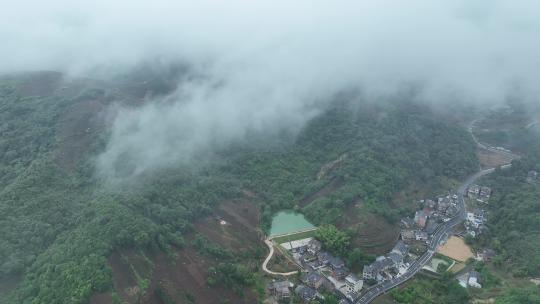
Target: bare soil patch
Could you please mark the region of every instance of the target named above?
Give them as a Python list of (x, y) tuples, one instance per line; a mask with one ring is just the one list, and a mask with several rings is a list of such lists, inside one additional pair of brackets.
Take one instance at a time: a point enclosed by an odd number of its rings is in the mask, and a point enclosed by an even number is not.
[(484, 169), (497, 167), (508, 163), (513, 159), (507, 155), (506, 155), (485, 149), (479, 147), (476, 151), (479, 160), (482, 168)]
[(436, 251), (441, 254), (457, 261), (464, 262), (468, 259), (474, 256), (471, 250), (465, 243), (463, 239), (452, 235), (444, 245), (440, 246)]
[(94, 294), (91, 298), (89, 303), (92, 304), (109, 304), (113, 303), (113, 299), (111, 293), (97, 293), (99, 294)]
[(372, 254), (383, 254), (392, 249), (399, 237), (399, 228), (395, 225), (390, 224), (383, 218), (379, 216), (363, 210), (361, 202), (357, 202), (356, 204), (351, 204), (345, 209), (343, 219), (336, 225), (341, 229), (346, 229), (355, 231), (354, 236), (351, 240), (353, 247), (359, 247), (365, 252)]
[(247, 229), (251, 231), (256, 231), (259, 224), (260, 215), (258, 206), (252, 202), (247, 200), (236, 200), (232, 201), (227, 201), (221, 204), (218, 209), (217, 214), (229, 218), (237, 222), (243, 226)]
[(155, 258), (155, 268), (149, 290), (144, 298), (143, 303), (154, 304), (161, 304), (160, 298), (154, 292), (159, 285), (175, 303), (189, 303), (187, 299), (190, 297), (194, 299), (196, 303), (219, 303), (226, 300), (230, 303), (256, 303), (257, 301), (255, 296), (251, 291), (246, 289), (244, 297), (239, 296), (229, 289), (225, 287), (219, 286), (210, 287), (206, 282), (208, 268), (213, 264), (190, 248), (179, 252), (178, 258), (173, 262), (163, 254), (159, 255)]
[[(114, 288), (121, 300), (131, 304), (139, 303), (144, 304), (162, 304), (162, 301), (155, 291), (159, 289), (176, 303), (189, 303), (188, 298), (194, 299), (196, 303), (219, 303), (225, 299), (231, 303), (257, 303), (256, 295), (247, 287), (244, 291), (244, 297), (223, 286), (208, 286), (207, 281), (209, 268), (215, 265), (217, 261), (199, 254), (192, 248), (188, 247), (177, 252), (177, 258), (173, 260), (164, 253), (157, 253), (149, 257), (152, 261), (152, 268), (147, 272), (148, 268), (140, 255), (132, 250), (121, 253), (114, 253), (109, 259), (109, 264), (113, 271), (113, 278)], [(111, 293), (94, 294), (89, 303), (96, 304), (112, 304), (113, 300)], [(137, 280), (137, 276), (134, 271), (143, 279), (148, 279), (150, 283), (147, 290), (141, 292)], [(256, 272), (257, 264), (250, 265)]]
[[(113, 274), (113, 280), (114, 288), (118, 294), (121, 298), (129, 303), (134, 303), (137, 299), (137, 295), (132, 292), (137, 286), (137, 279), (135, 275), (132, 271), (129, 263), (126, 259), (122, 258), (122, 254), (119, 252), (115, 252), (109, 257), (108, 262), (112, 270)], [(99, 296), (103, 300), (107, 298), (104, 294)]]
[(326, 176), (327, 174), (331, 172), (343, 162), (347, 156), (347, 154), (343, 154), (338, 158), (337, 159), (327, 163), (322, 166), (319, 171), (317, 175), (317, 180), (319, 180)]
[(269, 269), (275, 272), (281, 272), (285, 273), (293, 271), (298, 270), (298, 267), (294, 264), (282, 254), (279, 250), (274, 250), (274, 254), (269, 262), (268, 266), (268, 270)]
[[(207, 281), (209, 268), (220, 262), (214, 258), (208, 257), (200, 254), (190, 246), (189, 242), (196, 233), (201, 233), (213, 241), (234, 252), (239, 253), (265, 246), (259, 238), (258, 228), (259, 214), (258, 207), (250, 201), (242, 200), (240, 201), (228, 201), (216, 208), (213, 215), (199, 220), (194, 223), (195, 233), (186, 236), (188, 243), (185, 248), (177, 251), (177, 257), (173, 259), (163, 253), (149, 254), (131, 250), (114, 253), (109, 259), (109, 264), (113, 272), (114, 289), (120, 298), (127, 303), (156, 304), (162, 304), (162, 300), (158, 294), (163, 293), (175, 303), (191, 303), (190, 299), (199, 304), (210, 304), (228, 301), (228, 303), (258, 303), (257, 297), (249, 288), (245, 288), (243, 296), (236, 294), (229, 288), (222, 286), (208, 286)], [(257, 256), (252, 254), (249, 259), (242, 260), (243, 265), (255, 272), (259, 271), (261, 259)], [(103, 293), (92, 296), (91, 304), (111, 304), (113, 300), (111, 293)], [(140, 292), (137, 281), (137, 277), (149, 280), (149, 286), (146, 291)], [(289, 267), (285, 258), (281, 257), (277, 262), (284, 267)], [(265, 253), (264, 249), (259, 252)]]
[(244, 250), (257, 245), (263, 246), (261, 239), (261, 234), (258, 228), (259, 220), (260, 216), (258, 207), (252, 202), (245, 200), (239, 201), (228, 201), (222, 204), (215, 210), (213, 215), (195, 222), (194, 226), (196, 231), (203, 234), (211, 240), (230, 250), (236, 252)]

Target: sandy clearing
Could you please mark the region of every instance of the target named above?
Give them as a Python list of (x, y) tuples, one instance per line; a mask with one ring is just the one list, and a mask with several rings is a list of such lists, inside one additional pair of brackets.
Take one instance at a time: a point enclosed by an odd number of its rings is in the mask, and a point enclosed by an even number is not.
[(437, 252), (441, 254), (457, 261), (463, 262), (470, 258), (474, 256), (471, 250), (465, 243), (463, 239), (455, 236), (451, 236), (446, 243), (438, 248)]

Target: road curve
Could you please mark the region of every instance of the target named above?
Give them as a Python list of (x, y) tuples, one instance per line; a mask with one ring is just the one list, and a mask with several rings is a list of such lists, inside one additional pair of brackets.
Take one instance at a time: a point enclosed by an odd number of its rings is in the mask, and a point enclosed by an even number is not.
[(272, 275), (289, 276), (294, 275), (298, 273), (298, 271), (293, 271), (285, 273), (270, 271), (267, 267), (268, 262), (270, 261), (274, 253), (274, 248), (273, 244), (271, 240), (265, 239), (267, 240), (263, 240), (269, 249), (269, 253), (262, 265), (263, 271)]
[[(470, 176), (462, 183), (458, 189), (459, 203), (458, 205), (459, 209), (458, 213), (449, 221), (440, 226), (433, 235), (429, 245), (428, 249), (421, 257), (414, 261), (407, 271), (401, 276), (375, 285), (366, 290), (363, 295), (354, 302), (356, 304), (368, 304), (380, 295), (401, 284), (413, 277), (416, 273), (420, 271), (425, 264), (433, 257), (439, 244), (450, 235), (454, 227), (463, 221), (466, 217), (466, 211), (464, 197), (468, 187), (479, 178), (483, 176), (494, 172), (496, 168), (489, 168), (491, 169), (482, 170)], [(504, 169), (511, 167), (511, 164), (507, 164), (500, 167)]]
[(476, 145), (481, 148), (492, 152), (501, 154), (507, 157), (511, 160), (513, 159), (520, 158), (520, 156), (509, 151), (502, 150), (498, 149), (497, 148), (483, 143), (478, 140), (473, 131), (473, 129), (475, 125), (480, 119), (475, 119), (470, 123), (468, 127), (468, 131)]

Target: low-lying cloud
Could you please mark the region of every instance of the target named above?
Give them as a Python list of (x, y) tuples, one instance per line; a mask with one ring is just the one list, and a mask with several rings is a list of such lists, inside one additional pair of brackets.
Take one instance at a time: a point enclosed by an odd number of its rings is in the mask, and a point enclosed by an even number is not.
[(114, 172), (114, 165), (119, 159), (128, 158), (135, 162), (134, 174), (179, 161), (192, 161), (195, 157), (243, 137), (251, 131), (275, 132), (298, 129), (339, 91), (358, 88), (367, 99), (394, 93), (405, 85), (415, 84), (422, 88), (419, 98), (440, 103), (454, 102), (501, 103), (511, 94), (532, 103), (538, 103), (540, 71), (540, 5), (537, 1), (494, 0), (328, 1), (210, 1), (71, 1), (22, 1), (5, 5), (0, 12), (0, 38), (2, 42), (0, 71), (48, 69), (61, 70), (73, 74), (114, 71), (131, 67), (141, 62), (158, 58), (164, 61), (188, 63), (192, 72), (205, 77), (180, 85), (177, 93), (137, 109), (120, 109), (110, 141), (99, 162), (102, 172)]

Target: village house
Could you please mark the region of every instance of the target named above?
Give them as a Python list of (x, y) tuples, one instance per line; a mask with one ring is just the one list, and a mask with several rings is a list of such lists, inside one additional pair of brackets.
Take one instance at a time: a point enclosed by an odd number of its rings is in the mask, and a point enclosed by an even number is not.
[(406, 242), (412, 241), (415, 240), (415, 235), (414, 230), (407, 229), (403, 229), (402, 231), (401, 229), (401, 239)]
[(446, 211), (452, 204), (452, 199), (451, 201), (450, 197), (442, 197), (438, 199), (438, 201), (437, 210), (442, 213)]
[(407, 255), (409, 248), (409, 246), (402, 241), (398, 241), (394, 247), (393, 248), (391, 252), (399, 254), (404, 257), (405, 256)]
[(391, 267), (394, 266), (394, 262), (390, 259), (384, 256), (379, 256), (372, 264), (364, 266), (363, 273), (363, 279), (365, 280), (374, 279), (380, 282), (380, 281), (384, 280), (384, 276), (380, 273), (387, 270)]
[(351, 273), (350, 274), (346, 276), (345, 281), (349, 284), (353, 286), (354, 286), (355, 291), (360, 291), (363, 286), (363, 281), (358, 278), (355, 274)]
[(484, 186), (485, 187), (481, 187), (480, 192), (480, 197), (481, 197), (487, 200), (490, 196), (492, 191), (491, 188)]
[(468, 189), (468, 194), (470, 198), (475, 197), (479, 195), (480, 191), (480, 186), (476, 185), (471, 185)]
[(391, 259), (394, 264), (397, 265), (401, 264), (403, 261), (404, 256), (395, 252), (392, 252), (388, 254), (388, 258)]
[(474, 198), (479, 202), (483, 203), (487, 203), (491, 195), (492, 191), (490, 187), (475, 185), (471, 185), (468, 189), (467, 193), (469, 198)]
[(337, 303), (340, 304), (350, 304), (350, 302), (346, 299), (342, 299)]
[(310, 272), (303, 277), (302, 282), (303, 282), (308, 286), (317, 289), (319, 289), (324, 282), (324, 277), (319, 274), (320, 273), (314, 272)]
[(321, 263), (317, 260), (315, 260), (306, 264), (308, 265), (308, 266), (314, 270), (318, 270), (321, 269), (325, 267), (325, 265)]
[(400, 223), (403, 228), (405, 228), (409, 229), (415, 227), (415, 222), (412, 218), (408, 217), (406, 217), (401, 219)]
[(303, 255), (302, 256), (302, 261), (305, 263), (310, 263), (316, 261), (318, 261), (318, 257), (315, 255), (308, 252)]
[(468, 280), (467, 282), (469, 286), (477, 288), (481, 288), (482, 287), (480, 283), (480, 274), (476, 271), (471, 271), (469, 274)]
[(291, 282), (287, 281), (277, 281), (279, 282), (274, 282), (269, 284), (268, 286), (269, 292), (274, 296), (276, 300), (281, 301), (285, 301), (290, 299), (291, 295), (290, 288), (294, 286)]
[(420, 210), (415, 213), (414, 221), (419, 227), (424, 228), (426, 224), (429, 214), (429, 210), (426, 208), (422, 209), (424, 210)]
[(428, 199), (424, 201), (424, 207), (430, 209), (434, 209), (436, 205), (436, 202), (434, 200)]
[(337, 268), (333, 269), (332, 274), (333, 277), (338, 280), (343, 280), (349, 273), (348, 269), (347, 269), (344, 267), (340, 268)]
[(486, 211), (482, 210), (477, 209), (472, 212), (467, 212), (467, 223), (473, 227), (477, 229), (484, 223), (486, 219), (485, 212)]
[(329, 262), (332, 256), (327, 252), (326, 251), (322, 251), (317, 254), (317, 258), (320, 263), (324, 265), (327, 265)]
[(363, 268), (363, 278), (364, 280), (368, 280), (372, 279), (375, 280), (377, 279), (377, 275), (379, 271), (380, 265), (378, 264), (381, 264), (376, 262), (378, 261), (376, 261), (369, 265), (365, 265)]
[(301, 298), (304, 303), (308, 303), (314, 299), (317, 295), (317, 291), (314, 289), (308, 286), (303, 285), (299, 285), (295, 290), (295, 293)]
[(426, 241), (428, 240), (428, 236), (427, 232), (423, 231), (415, 231), (415, 239), (418, 241)]
[(337, 269), (345, 267), (343, 266), (345, 265), (343, 260), (339, 258), (331, 256), (329, 260), (329, 263), (333, 270)]
[(347, 284), (340, 286), (338, 289), (345, 297), (352, 301), (358, 297), (358, 292), (355, 291), (353, 286), (348, 284)]
[(431, 235), (436, 231), (439, 226), (435, 219), (431, 218), (430, 218), (427, 223), (425, 229), (426, 233), (429, 235)]
[(496, 256), (496, 252), (492, 249), (484, 249), (476, 254), (476, 259), (481, 261), (488, 262), (492, 260), (492, 258)]
[(322, 245), (321, 242), (315, 239), (311, 239), (308, 244), (307, 247), (308, 252), (314, 255), (318, 253), (321, 249)]

